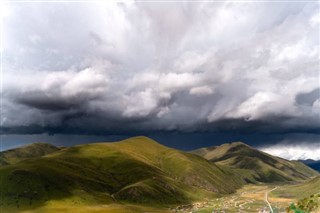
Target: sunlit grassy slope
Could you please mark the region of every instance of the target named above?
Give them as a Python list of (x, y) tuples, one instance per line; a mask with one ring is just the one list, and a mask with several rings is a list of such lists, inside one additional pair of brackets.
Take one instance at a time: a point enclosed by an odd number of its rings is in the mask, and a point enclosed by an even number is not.
[(159, 206), (189, 202), (206, 198), (211, 198), (217, 195), (232, 193), (244, 183), (225, 166), (217, 166), (198, 156), (165, 147), (146, 137), (136, 137), (124, 141), (113, 143), (100, 143), (80, 145), (56, 151), (45, 156), (14, 162), (10, 165), (4, 165), (0, 167), (0, 178), (1, 208), (11, 211), (43, 209), (51, 205), (55, 206), (66, 202), (66, 206), (93, 205), (112, 205), (116, 203), (130, 203), (147, 204), (151, 206)]
[(301, 181), (317, 175), (319, 173), (298, 161), (290, 161), (277, 157), (273, 156), (255, 149), (241, 142), (235, 142), (228, 144), (224, 144), (220, 146), (199, 149), (192, 152), (193, 153), (203, 157), (219, 165), (229, 166), (234, 169), (234, 171), (239, 173), (247, 182), (267, 182), (265, 183), (281, 181)]
[(318, 176), (314, 178), (303, 183), (298, 184), (294, 185), (287, 185), (279, 187), (277, 190), (272, 191), (272, 195), (279, 197), (283, 197), (299, 199), (305, 198), (311, 195), (320, 193), (320, 176)]

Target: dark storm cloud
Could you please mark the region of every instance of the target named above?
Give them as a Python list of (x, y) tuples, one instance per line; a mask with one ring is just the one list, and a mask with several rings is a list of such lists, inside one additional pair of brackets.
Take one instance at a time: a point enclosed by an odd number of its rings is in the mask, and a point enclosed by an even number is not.
[(38, 91), (34, 91), (36, 92), (31, 92), (25, 93), (20, 98), (19, 96), (15, 97), (15, 101), (19, 104), (25, 105), (25, 106), (40, 110), (59, 111), (77, 108), (87, 102), (94, 99), (87, 99), (91, 97), (84, 96), (86, 95), (69, 98), (64, 99), (60, 97), (51, 97)]
[(312, 106), (314, 102), (315, 103), (320, 97), (320, 88), (316, 88), (318, 89), (315, 89), (310, 92), (305, 93), (301, 93), (296, 96), (296, 102), (299, 104), (304, 104)]
[(320, 125), (319, 74), (319, 24), (318, 3), (233, 3), (229, 2), (201, 3), (173, 3), (97, 2), (93, 3), (7, 4), (9, 13), (4, 19), (4, 30), (3, 96), (1, 121), (2, 125), (2, 134), (37, 134), (41, 133), (58, 134), (93, 134), (100, 135), (112, 133), (135, 134), (154, 132), (186, 132), (241, 133), (248, 134), (252, 132), (269, 133), (291, 133), (296, 132), (317, 133)]

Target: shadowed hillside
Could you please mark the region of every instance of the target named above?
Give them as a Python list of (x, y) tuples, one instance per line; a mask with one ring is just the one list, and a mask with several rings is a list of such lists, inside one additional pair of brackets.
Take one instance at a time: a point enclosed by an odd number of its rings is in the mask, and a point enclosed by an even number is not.
[(247, 182), (266, 182), (289, 181), (302, 181), (319, 174), (316, 171), (298, 161), (290, 161), (277, 157), (273, 156), (255, 149), (241, 142), (233, 142), (235, 143), (225, 144), (218, 146), (198, 149), (191, 152), (219, 165), (229, 166), (239, 173)]
[(157, 205), (183, 203), (187, 203), (193, 200), (213, 197), (222, 194), (232, 193), (244, 183), (231, 173), (230, 169), (215, 165), (198, 156), (165, 147), (146, 137), (134, 137), (120, 142), (110, 143), (100, 143), (81, 145), (63, 149), (41, 157), (37, 157), (0, 167), (0, 189), (2, 197), (0, 203), (2, 207), (11, 211), (26, 208), (33, 209), (43, 205), (50, 200), (73, 200), (73, 202), (90, 204), (99, 203), (127, 202), (157, 204)]
[(24, 160), (43, 156), (60, 150), (59, 148), (47, 143), (34, 143), (32, 144), (17, 148), (8, 150), (6, 151), (0, 152), (0, 165), (4, 165), (11, 164)]

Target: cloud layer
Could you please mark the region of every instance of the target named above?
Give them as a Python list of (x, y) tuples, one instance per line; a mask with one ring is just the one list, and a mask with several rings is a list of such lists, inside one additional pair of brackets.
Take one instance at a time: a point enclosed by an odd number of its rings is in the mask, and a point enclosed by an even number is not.
[(320, 128), (319, 67), (319, 3), (237, 3), (225, 2), (205, 3), (183, 2), (175, 3), (109, 2), (105, 3), (50, 3), (8, 4), (9, 15), (4, 18), (3, 99), (1, 121), (4, 132), (11, 133), (42, 131), (60, 132), (64, 133), (80, 131), (88, 133), (138, 131), (242, 131), (285, 132), (289, 131), (314, 132)]
[(320, 160), (320, 145), (319, 143), (315, 143), (311, 144), (307, 142), (302, 142), (299, 144), (289, 144), (291, 143), (281, 144), (275, 145), (263, 148), (261, 150), (272, 155), (281, 157), (290, 160), (306, 160), (311, 159), (316, 160)]

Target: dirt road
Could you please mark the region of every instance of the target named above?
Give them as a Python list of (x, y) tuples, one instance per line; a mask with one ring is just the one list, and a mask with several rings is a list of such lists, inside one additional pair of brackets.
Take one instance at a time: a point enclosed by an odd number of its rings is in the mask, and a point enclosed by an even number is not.
[(271, 213), (273, 213), (273, 209), (269, 201), (268, 200), (268, 193), (272, 191), (277, 189), (278, 187), (277, 185), (276, 187), (266, 192), (265, 193), (265, 202), (267, 203)]

